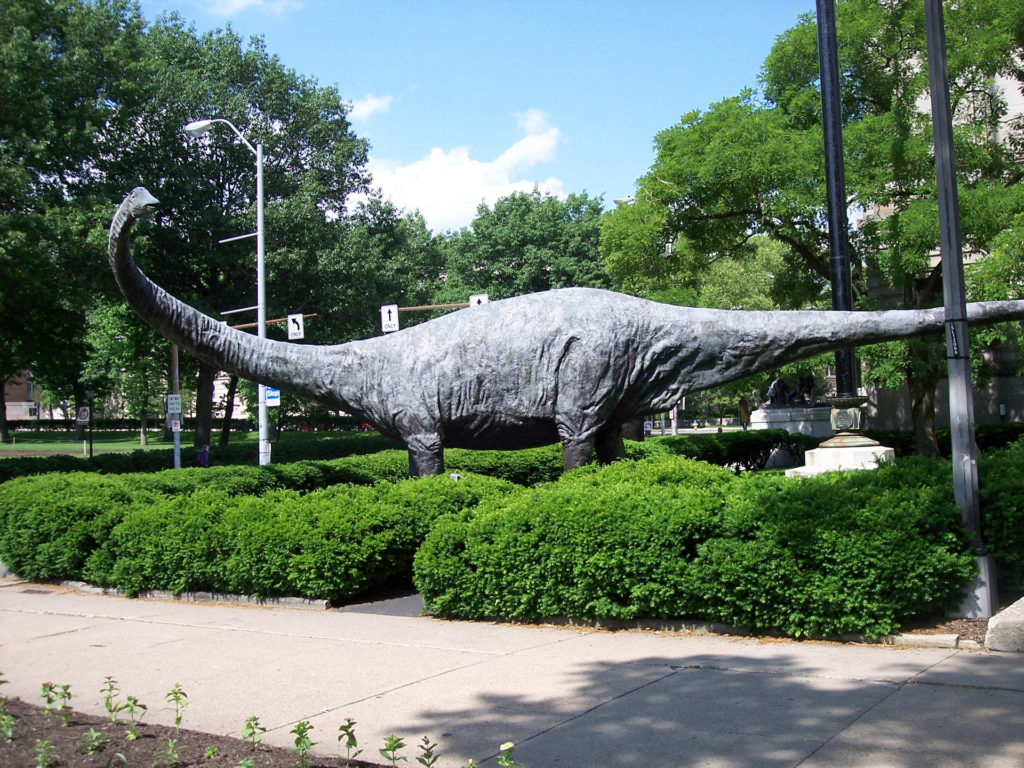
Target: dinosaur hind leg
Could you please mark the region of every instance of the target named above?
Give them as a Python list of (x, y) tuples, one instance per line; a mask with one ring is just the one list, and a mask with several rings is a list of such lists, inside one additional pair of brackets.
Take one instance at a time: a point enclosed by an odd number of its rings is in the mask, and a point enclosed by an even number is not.
[(416, 435), (406, 440), (408, 451), (410, 476), (416, 477), (441, 474), (444, 470), (444, 460), (443, 447), (440, 437), (436, 435)]

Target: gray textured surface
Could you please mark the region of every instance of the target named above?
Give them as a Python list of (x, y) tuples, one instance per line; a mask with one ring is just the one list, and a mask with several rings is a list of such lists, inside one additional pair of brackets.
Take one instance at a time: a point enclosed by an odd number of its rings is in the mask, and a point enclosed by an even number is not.
[[(514, 449), (561, 442), (566, 469), (588, 463), (595, 449), (602, 462), (623, 455), (619, 427), (643, 414), (668, 409), (683, 396), (803, 358), (844, 347), (941, 331), (943, 309), (875, 312), (753, 312), (676, 307), (598, 289), (570, 288), (526, 295), (465, 309), (390, 335), (330, 346), (303, 345), (260, 339), (227, 326), (184, 304), (150, 281), (129, 258), (128, 235), (133, 221), (153, 212), (157, 202), (145, 189), (137, 188), (125, 198), (111, 224), (109, 257), (116, 279), (132, 307), (159, 332), (210, 365), (356, 415), (408, 445), (411, 474), (431, 474), (443, 471), (443, 447)], [(986, 323), (1024, 318), (1024, 301), (969, 304), (970, 321)]]

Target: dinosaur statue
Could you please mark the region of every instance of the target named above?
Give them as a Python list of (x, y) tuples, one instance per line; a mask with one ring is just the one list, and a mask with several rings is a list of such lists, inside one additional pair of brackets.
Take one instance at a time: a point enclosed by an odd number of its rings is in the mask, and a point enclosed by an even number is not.
[[(462, 310), (389, 335), (328, 346), (303, 345), (259, 338), (233, 329), (178, 300), (148, 279), (132, 261), (127, 243), (134, 221), (154, 214), (159, 201), (139, 186), (126, 197), (113, 217), (109, 238), (109, 261), (120, 288), (137, 313), (156, 330), (209, 365), (351, 413), (406, 443), (412, 476), (442, 473), (444, 448), (515, 449), (561, 442), (566, 470), (589, 463), (595, 450), (601, 462), (623, 456), (620, 426), (645, 413), (666, 410), (686, 395), (801, 359), (841, 348), (937, 332), (944, 326), (943, 309), (866, 312), (808, 311), (743, 311), (677, 307), (597, 289), (567, 288), (520, 296)], [(1024, 300), (968, 304), (968, 321), (987, 324), (1024, 317)]]

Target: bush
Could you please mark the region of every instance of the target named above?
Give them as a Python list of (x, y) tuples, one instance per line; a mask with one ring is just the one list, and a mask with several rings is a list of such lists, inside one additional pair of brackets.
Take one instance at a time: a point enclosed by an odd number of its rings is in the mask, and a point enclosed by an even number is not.
[(291, 595), (342, 602), (368, 590), (408, 583), (413, 555), (436, 516), (461, 514), (484, 499), (511, 493), (516, 486), (493, 478), (467, 477), (456, 483), (444, 475), (370, 487), (340, 486), (304, 495), (279, 489), (262, 496), (233, 497), (220, 490), (205, 489), (192, 495), (126, 510), (106, 545), (92, 554), (85, 570), (91, 581), (135, 594), (151, 589), (240, 593), (264, 597)]
[[(652, 443), (665, 447), (673, 454), (739, 470), (751, 470), (763, 467), (774, 451), (781, 449), (794, 449), (794, 443), (801, 444), (802, 435), (790, 435), (784, 430), (751, 430), (716, 433), (702, 433), (651, 438)], [(815, 439), (814, 446), (821, 440)], [(800, 452), (807, 449), (801, 446)]]
[(948, 464), (921, 462), (869, 472), (837, 473), (794, 481), (769, 472), (735, 477), (723, 470), (677, 457), (654, 457), (643, 462), (579, 470), (554, 484), (482, 505), (474, 515), (439, 519), (415, 559), (414, 578), (430, 609), (440, 615), (468, 618), (503, 618), (529, 621), (561, 615), (585, 620), (696, 617), (795, 636), (859, 633), (879, 635), (895, 631), (902, 620), (953, 605), (974, 568), (950, 494)]
[(983, 456), (979, 464), (979, 487), (983, 539), (986, 543), (997, 566), (1001, 593), (1005, 596), (1016, 596), (1024, 593), (1024, 493), (1021, 489), (1021, 479), (1024, 475), (1024, 439), (1020, 439), (1001, 450), (993, 451)]

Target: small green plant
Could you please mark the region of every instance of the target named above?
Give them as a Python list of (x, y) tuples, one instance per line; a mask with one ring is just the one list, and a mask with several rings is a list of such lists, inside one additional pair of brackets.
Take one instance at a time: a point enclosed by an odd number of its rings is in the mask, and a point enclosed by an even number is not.
[(4, 702), (0, 701), (0, 741), (7, 743), (12, 743), (14, 739), (14, 728), (15, 718), (11, 715), (4, 712), (2, 706)]
[(183, 711), (188, 704), (187, 695), (182, 689), (179, 683), (175, 683), (171, 690), (165, 696), (165, 700), (172, 704), (175, 714), (174, 722), (176, 732), (180, 732), (180, 726), (183, 716)]
[(258, 748), (266, 729), (261, 725), (257, 716), (253, 715), (246, 719), (242, 730), (241, 737), (242, 741), (254, 751)]
[(70, 705), (70, 701), (73, 696), (70, 692), (70, 684), (62, 684), (57, 694), (61, 704), (55, 709), (62, 722), (62, 727), (68, 727), (72, 713)]
[(41, 686), (41, 692), (39, 697), (44, 703), (44, 714), (48, 716), (52, 713), (57, 697), (57, 686), (51, 682), (44, 682)]
[(211, 759), (216, 758), (219, 754), (219, 749), (216, 745), (211, 745), (206, 748), (204, 755), (204, 759)]
[(52, 743), (48, 740), (42, 740), (36, 739), (33, 752), (34, 764), (34, 768), (49, 768), (58, 761), (58, 757), (55, 753)]
[(244, 758), (233, 768), (255, 768), (256, 764), (254, 758)]
[(498, 765), (510, 768), (515, 768), (520, 767), (524, 764), (516, 761), (513, 757), (513, 752), (515, 745), (513, 742), (504, 742), (499, 749), (499, 753), (496, 758)]
[(169, 738), (166, 743), (161, 749), (157, 751), (158, 760), (158, 764), (165, 766), (167, 768), (172, 768), (178, 764), (180, 756), (180, 750), (177, 739)]
[(115, 759), (119, 761), (126, 766), (128, 766), (128, 761), (122, 753), (113, 753), (108, 759), (105, 768), (111, 768)]
[(122, 703), (118, 703), (117, 698), (119, 691), (116, 680), (111, 676), (106, 676), (101, 691), (104, 695), (104, 704), (107, 715), (108, 723), (115, 724), (117, 720), (117, 716), (126, 706)]
[(135, 696), (129, 695), (126, 698), (126, 702), (121, 708), (129, 713), (129, 718), (128, 729), (125, 737), (127, 741), (133, 741), (138, 738), (137, 727), (142, 716), (149, 707), (139, 702)]
[[(2, 670), (0, 670), (0, 686), (2, 686), (7, 683), (10, 682), (3, 678)], [(6, 698), (2, 696), (0, 696), (0, 702), (5, 702)]]
[(308, 753), (314, 744), (309, 737), (309, 732), (314, 728), (308, 721), (302, 720), (297, 723), (290, 733), (296, 736), (294, 742), (295, 748), (288, 750), (295, 753), (299, 756), (301, 768), (305, 768), (308, 764)]
[(391, 764), (392, 768), (396, 767), (398, 761), (405, 761), (408, 759), (398, 753), (407, 746), (401, 738), (393, 734), (385, 737), (384, 747), (378, 750), (380, 755)]
[(438, 760), (440, 756), (436, 751), (437, 743), (431, 743), (427, 736), (423, 736), (421, 743), (418, 746), (421, 754), (415, 758), (417, 762), (426, 768), (432, 768)]
[(78, 743), (79, 748), (87, 755), (92, 755), (100, 751), (104, 747), (106, 740), (102, 732), (98, 731), (95, 728), (91, 728), (82, 734)]
[(343, 725), (339, 726), (339, 733), (337, 739), (340, 744), (345, 747), (346, 753), (343, 757), (340, 753), (338, 757), (344, 760), (345, 767), (349, 768), (351, 762), (363, 751), (357, 748), (357, 739), (354, 732), (355, 721), (348, 717)]

